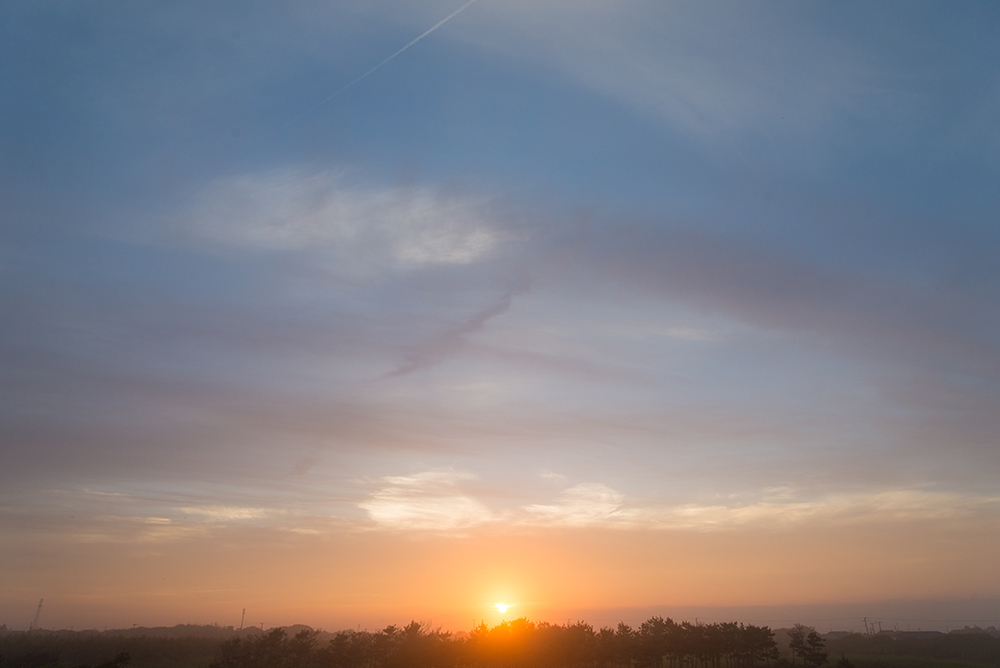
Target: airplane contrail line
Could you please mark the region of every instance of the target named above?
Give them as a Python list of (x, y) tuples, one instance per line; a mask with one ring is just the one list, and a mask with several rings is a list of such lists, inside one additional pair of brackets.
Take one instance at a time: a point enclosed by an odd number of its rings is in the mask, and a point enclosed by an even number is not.
[(357, 78), (313, 105), (301, 114), (287, 123), (286, 127), (294, 123), (318, 107), (332, 100), (375, 72), (447, 22), (479, 0), (469, 0), (467, 2), (414, 39)]

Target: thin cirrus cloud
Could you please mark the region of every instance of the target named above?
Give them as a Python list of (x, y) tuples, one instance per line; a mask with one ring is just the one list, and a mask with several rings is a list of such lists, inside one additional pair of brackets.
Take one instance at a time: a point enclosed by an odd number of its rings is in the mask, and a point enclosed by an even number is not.
[(646, 514), (651, 524), (671, 529), (704, 530), (720, 530), (749, 526), (794, 528), (809, 522), (822, 522), (830, 526), (871, 522), (945, 519), (950, 520), (977, 515), (995, 515), (1000, 506), (1000, 498), (913, 489), (890, 489), (859, 493), (836, 493), (809, 500), (793, 496), (786, 498), (765, 498), (756, 502), (734, 505), (720, 504), (687, 504)]
[(503, 239), (489, 220), (489, 199), (480, 197), (441, 195), (426, 189), (355, 187), (348, 185), (346, 175), (328, 171), (311, 172), (297, 168), (283, 168), (260, 174), (239, 174), (220, 177), (202, 189), (190, 204), (168, 222), (168, 232), (199, 243), (231, 248), (266, 251), (292, 251), (308, 249), (325, 249), (337, 252), (340, 269), (360, 274), (381, 266), (404, 268), (430, 265), (467, 264), (486, 258)]
[[(1000, 366), (1000, 353), (994, 341), (981, 333), (997, 330), (997, 319), (981, 296), (962, 292), (949, 285), (932, 286), (882, 275), (874, 268), (867, 272), (849, 272), (782, 253), (734, 243), (691, 229), (658, 230), (638, 224), (623, 230), (613, 230), (585, 239), (573, 239), (552, 256), (545, 275), (577, 275), (582, 280), (616, 281), (637, 288), (647, 295), (689, 303), (774, 331), (808, 333), (827, 342), (836, 341), (858, 353), (907, 357), (910, 363), (923, 364), (937, 356), (949, 365), (963, 365), (978, 372), (995, 373)], [(581, 275), (580, 266), (587, 266), (590, 277)]]
[(492, 521), (494, 517), (492, 512), (482, 503), (459, 489), (459, 483), (476, 479), (473, 474), (450, 471), (426, 471), (407, 476), (390, 476), (383, 479), (387, 485), (375, 493), (366, 501), (358, 504), (378, 526), (401, 529), (418, 529), (451, 530), (467, 528)]
[(621, 522), (628, 522), (636, 511), (623, 508), (624, 495), (601, 483), (581, 483), (563, 491), (558, 501), (552, 505), (534, 504), (524, 507), (528, 523), (535, 523), (577, 527), (611, 525)]
[(269, 517), (275, 514), (275, 509), (231, 506), (211, 505), (213, 506), (185, 507), (180, 509), (183, 513), (208, 520), (222, 521), (247, 520)]
[[(688, 7), (642, 2), (643, 11), (624, 11), (620, 3), (600, 1), (582, 4), (565, 2), (540, 3), (518, 2), (481, 5), (465, 15), (462, 30), (452, 29), (449, 37), (504, 54), (506, 58), (530, 60), (534, 68), (547, 68), (586, 87), (706, 139), (717, 139), (718, 133), (771, 126), (779, 117), (784, 131), (812, 132), (829, 122), (837, 110), (855, 111), (885, 103), (884, 67), (870, 50), (817, 29), (809, 18), (772, 7), (727, 7), (721, 12), (710, 3)], [(725, 47), (720, 48), (719, 31), (726, 31)], [(772, 39), (758, 39), (766, 31)]]
[(832, 525), (854, 524), (861, 522), (955, 519), (976, 516), (994, 516), (1000, 508), (1000, 497), (902, 488), (811, 495), (793, 488), (764, 489), (753, 499), (730, 498), (727, 502), (690, 503), (671, 505), (638, 505), (628, 502), (624, 494), (602, 483), (580, 483), (563, 489), (554, 502), (526, 504), (510, 511), (494, 511), (461, 486), (479, 479), (471, 473), (447, 470), (421, 472), (408, 476), (388, 476), (381, 481), (387, 484), (359, 505), (378, 529), (429, 531), (449, 531), (486, 525), (503, 526), (513, 530), (536, 527), (599, 528), (642, 530), (719, 531), (751, 527), (792, 528), (807, 522), (823, 521)]
[(76, 507), (73, 515), (49, 512), (38, 514), (9, 509), (0, 514), (0, 526), (6, 534), (17, 537), (24, 545), (38, 540), (57, 541), (80, 545), (108, 543), (112, 544), (161, 543), (181, 541), (210, 535), (212, 529), (222, 527), (233, 521), (226, 520), (210, 522), (200, 521), (184, 521), (156, 514), (122, 514), (123, 508), (114, 508), (116, 512), (109, 514), (91, 514)]

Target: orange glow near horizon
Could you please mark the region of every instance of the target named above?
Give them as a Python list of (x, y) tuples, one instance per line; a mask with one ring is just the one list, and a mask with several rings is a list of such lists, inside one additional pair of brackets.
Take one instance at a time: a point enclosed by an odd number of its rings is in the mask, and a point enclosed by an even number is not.
[(152, 544), (90, 543), (61, 551), (64, 561), (44, 569), (33, 567), (31, 553), (17, 554), (16, 542), (5, 548), (10, 568), (0, 575), (0, 585), (9, 593), (0, 612), (8, 620), (30, 618), (39, 597), (45, 596), (47, 627), (111, 627), (189, 623), (237, 624), (243, 606), (254, 625), (275, 626), (302, 623), (325, 629), (376, 628), (415, 620), (458, 632), (483, 622), (492, 625), (504, 620), (503, 604), (517, 617), (563, 624), (568, 617), (604, 624), (593, 611), (649, 606), (730, 606), (841, 603), (852, 601), (955, 597), (955, 592), (985, 597), (1000, 593), (1000, 577), (993, 565), (1000, 560), (1000, 533), (984, 529), (974, 532), (942, 522), (925, 522), (910, 527), (842, 525), (783, 532), (644, 532), (583, 529), (541, 533), (484, 532), (460, 537), (373, 532), (326, 536), (236, 530)]

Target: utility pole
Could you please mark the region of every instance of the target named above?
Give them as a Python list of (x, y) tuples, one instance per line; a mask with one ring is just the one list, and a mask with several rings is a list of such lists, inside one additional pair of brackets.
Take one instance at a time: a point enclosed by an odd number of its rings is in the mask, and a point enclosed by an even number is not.
[(244, 623), (245, 617), (246, 608), (243, 608), (242, 616), (241, 617), (241, 621), (239, 629), (241, 631), (243, 627)]

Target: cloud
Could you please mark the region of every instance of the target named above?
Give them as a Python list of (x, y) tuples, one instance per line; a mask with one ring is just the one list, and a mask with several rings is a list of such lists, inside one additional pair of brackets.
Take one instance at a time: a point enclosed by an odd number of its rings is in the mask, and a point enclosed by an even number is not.
[(178, 509), (185, 514), (199, 517), (211, 521), (226, 521), (256, 519), (264, 518), (275, 514), (274, 509), (231, 506), (212, 505), (211, 506), (186, 507)]
[(630, 518), (633, 511), (622, 510), (624, 495), (601, 483), (581, 483), (563, 491), (558, 502), (550, 505), (534, 504), (523, 508), (527, 515), (526, 522), (533, 524), (546, 524), (578, 527), (614, 524)]
[(65, 508), (55, 507), (37, 507), (28, 511), (15, 508), (0, 508), (0, 531), (11, 536), (17, 536), (27, 544), (40, 539), (46, 541), (56, 540), (79, 544), (110, 543), (130, 544), (171, 542), (210, 535), (211, 524), (203, 522), (187, 522), (157, 515), (94, 514), (78, 507), (72, 509), (73, 515), (68, 514)]
[(458, 483), (475, 479), (471, 474), (447, 470), (420, 472), (410, 476), (391, 476), (381, 479), (387, 485), (372, 495), (368, 501), (358, 504), (379, 527), (394, 529), (409, 529), (442, 531), (468, 528), (493, 521), (495, 516), (484, 504), (459, 490)]
[(864, 522), (893, 522), (919, 520), (954, 519), (984, 512), (993, 513), (1000, 509), (1000, 497), (968, 495), (912, 489), (892, 489), (872, 492), (845, 494), (833, 494), (812, 500), (803, 500), (785, 491), (779, 496), (744, 505), (704, 504), (689, 504), (663, 509), (645, 509), (639, 513), (647, 524), (670, 529), (719, 530), (743, 527), (789, 527), (811, 522), (820, 522), (829, 525)]
[(437, 531), (469, 528), (489, 523), (514, 529), (539, 527), (596, 528), (650, 531), (671, 530), (694, 531), (721, 531), (743, 529), (785, 529), (818, 522), (831, 526), (847, 524), (952, 519), (1000, 512), (1000, 497), (903, 488), (851, 493), (844, 492), (810, 496), (801, 490), (785, 487), (760, 490), (750, 502), (731, 500), (727, 503), (638, 504), (628, 502), (624, 494), (603, 483), (590, 482), (576, 484), (561, 491), (555, 503), (537, 503), (525, 505), (513, 512), (495, 512), (466, 492), (459, 492), (457, 484), (477, 480), (472, 474), (446, 470), (383, 478), (389, 484), (360, 505), (381, 528)]
[(662, 334), (668, 337), (691, 341), (714, 341), (720, 338), (717, 334), (709, 330), (686, 327), (672, 327), (663, 330)]
[[(541, 287), (574, 279), (592, 285), (614, 283), (629, 286), (646, 295), (672, 302), (680, 301), (710, 313), (721, 313), (763, 330), (807, 335), (827, 351), (832, 347), (866, 357), (903, 362), (908, 368), (948, 368), (979, 374), (1000, 375), (1000, 346), (982, 334), (1000, 327), (997, 317), (986, 306), (987, 300), (945, 284), (933, 284), (884, 275), (874, 267), (867, 271), (850, 270), (718, 237), (697, 230), (637, 223), (578, 235), (552, 251), (536, 284)], [(663, 332), (678, 337), (709, 339), (712, 333), (681, 327)]]
[[(732, 130), (768, 128), (780, 120), (781, 131), (814, 131), (836, 118), (836, 110), (856, 111), (884, 101), (890, 88), (879, 84), (883, 66), (870, 51), (830, 35), (819, 16), (773, 12), (765, 8), (732, 8), (722, 13), (709, 4), (678, 5), (648, 2), (630, 3), (627, 9), (613, 1), (523, 3), (493, 3), (481, 6), (477, 22), (467, 16), (468, 27), (453, 36), (481, 48), (498, 51), (508, 58), (529, 61), (532, 68), (545, 68), (612, 99), (707, 139)], [(772, 37), (765, 44), (757, 37), (765, 32)]]
[(190, 240), (226, 247), (277, 251), (284, 250), (323, 249), (336, 252), (340, 261), (355, 273), (370, 271), (373, 266), (408, 268), (430, 265), (469, 264), (485, 258), (501, 242), (501, 236), (488, 220), (488, 199), (468, 196), (445, 196), (420, 188), (363, 188), (346, 185), (346, 174), (290, 167), (257, 174), (242, 174), (220, 177), (203, 189), (187, 209), (173, 219), (171, 226)]
[(390, 376), (403, 375), (431, 365), (452, 353), (462, 346), (466, 337), (482, 328), (489, 319), (505, 314), (510, 308), (514, 295), (512, 291), (500, 297), (497, 301), (450, 328), (410, 348), (407, 352), (405, 361)]

